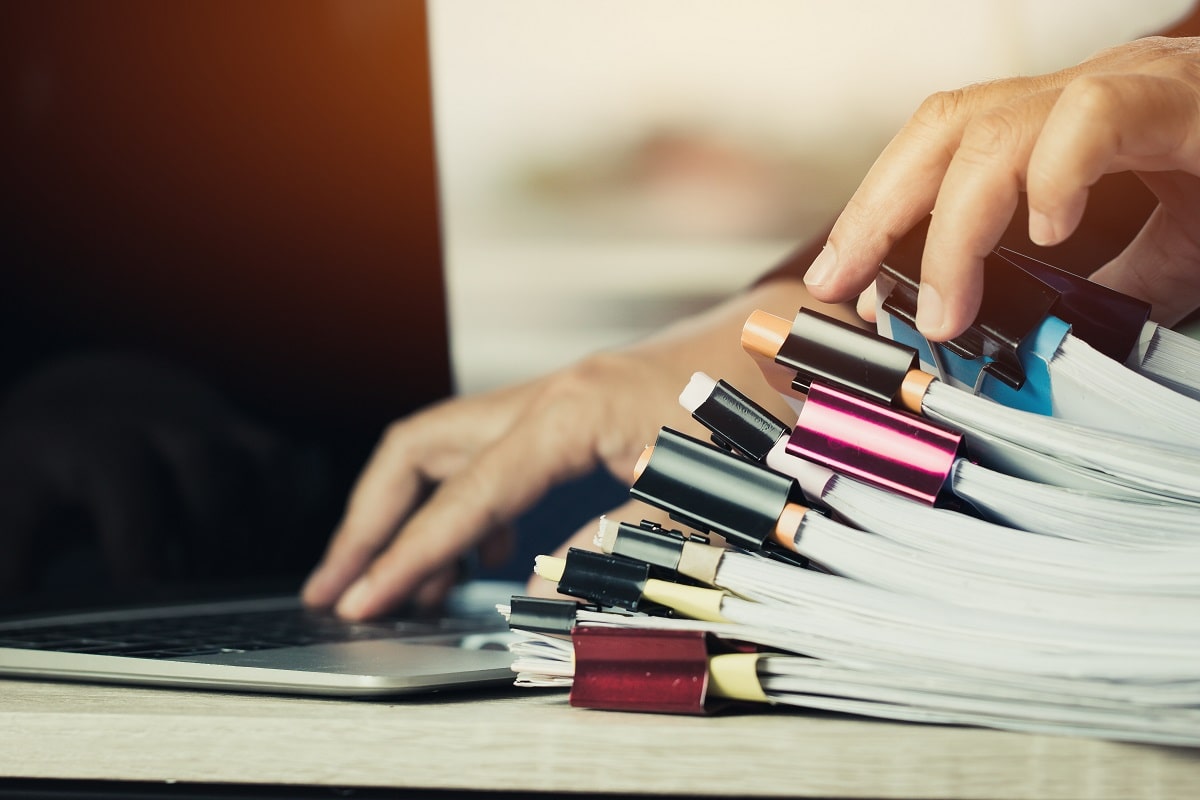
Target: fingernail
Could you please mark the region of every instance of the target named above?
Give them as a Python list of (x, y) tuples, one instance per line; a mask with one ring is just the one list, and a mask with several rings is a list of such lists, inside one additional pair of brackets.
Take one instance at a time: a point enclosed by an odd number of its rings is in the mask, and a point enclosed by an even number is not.
[(367, 602), (370, 593), (369, 580), (364, 576), (355, 582), (343, 595), (337, 604), (336, 611), (341, 616), (356, 618), (362, 616), (362, 611)]
[(1036, 244), (1040, 246), (1050, 246), (1058, 243), (1055, 227), (1051, 219), (1043, 213), (1031, 209), (1029, 219), (1029, 238)]
[(920, 332), (927, 335), (937, 335), (941, 330), (944, 319), (944, 305), (939, 292), (931, 284), (921, 283), (919, 288), (916, 324)]
[(831, 244), (827, 243), (810, 266), (804, 277), (805, 284), (812, 287), (824, 286), (833, 275), (837, 266), (836, 252)]

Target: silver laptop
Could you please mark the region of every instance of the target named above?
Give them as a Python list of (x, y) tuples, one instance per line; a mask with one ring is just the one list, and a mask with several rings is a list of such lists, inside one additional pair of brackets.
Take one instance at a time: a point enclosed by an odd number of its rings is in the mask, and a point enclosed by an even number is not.
[(424, 4), (347, 0), (180, 3), (19, 0), (6, 5), (0, 38), (0, 161), (6, 204), (0, 227), (0, 674), (250, 690), (371, 695), (512, 683), (494, 598), (459, 591), (453, 617), (402, 617), (352, 625), (299, 607), (295, 594), (332, 532), (353, 481), (388, 421), (451, 392), (434, 150), (427, 27)]

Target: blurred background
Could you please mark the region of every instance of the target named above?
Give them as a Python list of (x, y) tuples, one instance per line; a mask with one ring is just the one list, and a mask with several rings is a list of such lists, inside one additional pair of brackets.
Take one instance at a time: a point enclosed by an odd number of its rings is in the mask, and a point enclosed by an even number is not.
[[(839, 210), (886, 142), (929, 93), (975, 81), (1058, 69), (1099, 49), (1164, 27), (1184, 14), (1189, 0), (928, 0), (818, 3), (800, 0), (427, 0), (364, 0), (105, 0), (7, 2), (0, 18), (0, 274), (0, 554), (0, 600), (32, 590), (48, 597), (107, 582), (115, 590), (249, 576), (265, 569), (291, 581), (312, 565), (340, 515), (348, 490), (388, 422), (450, 391), (439, 251), (445, 251), (455, 388), (471, 393), (545, 373), (596, 350), (621, 345), (735, 293), (821, 229)], [(531, 553), (543, 552), (628, 491), (600, 471), (553, 495), (517, 524)], [(533, 555), (524, 551), (511, 562), (512, 577), (525, 577)]]
[(1165, 27), (1186, 13), (1188, 0), (1004, 0), (816, 3), (809, 0), (499, 0), (431, 0), (430, 15), (437, 139), (457, 386), (473, 392), (543, 373), (599, 348), (619, 345), (706, 306), (745, 285), (831, 221), (887, 141), (928, 94), (971, 82), (1049, 71), (1078, 62), (1097, 50)]

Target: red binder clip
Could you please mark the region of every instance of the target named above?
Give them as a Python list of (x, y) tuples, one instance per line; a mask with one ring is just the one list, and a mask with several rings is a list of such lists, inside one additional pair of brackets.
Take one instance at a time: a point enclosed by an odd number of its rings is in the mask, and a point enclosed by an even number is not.
[[(722, 642), (702, 631), (577, 627), (572, 634), (575, 651), (575, 674), (570, 696), (571, 706), (595, 709), (702, 715), (726, 708), (736, 699), (766, 701), (753, 670), (757, 654), (727, 650)], [(714, 678), (710, 662), (728, 655), (737, 656), (737, 669), (743, 673), (736, 688), (722, 689), (722, 678)], [(715, 648), (728, 651), (714, 657), (710, 651)]]

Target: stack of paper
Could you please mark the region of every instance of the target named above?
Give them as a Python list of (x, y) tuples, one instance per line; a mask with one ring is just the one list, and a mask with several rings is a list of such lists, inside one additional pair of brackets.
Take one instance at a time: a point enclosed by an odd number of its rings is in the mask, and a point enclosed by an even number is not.
[[(1194, 385), (1194, 365), (1178, 357), (1193, 351), (1170, 336), (1151, 336), (1154, 346), (1124, 365), (1097, 351), (1051, 316), (1042, 327), (1056, 330), (1054, 346), (1041, 354), (1042, 411), (1001, 402), (1007, 393), (977, 394), (984, 382), (926, 372), (917, 354), (881, 355), (876, 373), (863, 353), (846, 353), (855, 340), (840, 330), (801, 341), (821, 321), (765, 319), (759, 312), (747, 322), (749, 350), (795, 372), (789, 399), (799, 415), (794, 424), (776, 420), (725, 383), (697, 374), (680, 401), (713, 432), (714, 445), (665, 428), (639, 463), (631, 494), (669, 514), (684, 530), (665, 530), (655, 524), (605, 521), (596, 536), (597, 553), (575, 550), (564, 560), (540, 557), (536, 571), (573, 599), (552, 612), (521, 597), (502, 610), (526, 637), (514, 647), (520, 685), (570, 687), (575, 706), (699, 714), (731, 702), (798, 706), (920, 722), (961, 724), (1195, 746), (1200, 743), (1200, 406), (1193, 394), (1169, 387)], [(1029, 361), (1027, 350), (1004, 366), (1007, 380)], [(857, 371), (840, 383), (838, 361), (845, 355)]]

